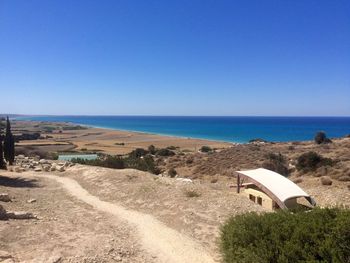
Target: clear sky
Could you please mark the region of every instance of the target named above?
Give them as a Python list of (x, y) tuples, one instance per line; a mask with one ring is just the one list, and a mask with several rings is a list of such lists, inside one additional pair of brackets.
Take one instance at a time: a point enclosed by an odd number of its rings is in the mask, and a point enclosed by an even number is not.
[(0, 0), (0, 113), (48, 114), (177, 115), (333, 115), (350, 116), (350, 1), (346, 0), (210, 0), (110, 0), (93, 1), (87, 0)]

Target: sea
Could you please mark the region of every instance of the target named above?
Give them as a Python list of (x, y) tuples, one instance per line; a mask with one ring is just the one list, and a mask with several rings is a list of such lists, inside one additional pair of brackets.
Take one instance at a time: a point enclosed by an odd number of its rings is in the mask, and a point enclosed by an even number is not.
[(141, 132), (163, 135), (168, 135), (189, 138), (195, 138), (240, 143), (245, 143), (258, 138), (273, 142), (300, 141), (312, 140), (318, 131), (324, 131), (329, 138), (339, 138), (350, 134), (350, 117), (269, 117), (211, 116), (21, 116), (16, 119), (23, 120), (43, 121), (56, 122), (67, 122), (95, 127)]

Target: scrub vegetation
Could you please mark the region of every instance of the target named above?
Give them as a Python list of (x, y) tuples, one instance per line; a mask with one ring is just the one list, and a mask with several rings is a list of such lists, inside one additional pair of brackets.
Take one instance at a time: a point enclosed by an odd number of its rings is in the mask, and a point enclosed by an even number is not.
[(222, 228), (221, 237), (221, 247), (225, 263), (272, 262), (280, 263), (289, 262), (350, 262), (350, 210), (339, 208), (329, 208), (325, 209), (317, 208), (307, 212), (291, 212), (281, 211), (274, 213), (266, 213), (262, 214), (252, 213), (247, 213), (230, 218)]

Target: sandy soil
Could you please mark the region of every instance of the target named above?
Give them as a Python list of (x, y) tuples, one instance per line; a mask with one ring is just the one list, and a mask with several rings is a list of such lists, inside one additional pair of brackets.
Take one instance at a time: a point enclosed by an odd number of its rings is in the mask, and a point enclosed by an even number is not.
[[(223, 142), (167, 136), (162, 136), (153, 134), (134, 132), (112, 130), (96, 128), (90, 128), (74, 130), (66, 130), (61, 128), (66, 127), (76, 127), (76, 125), (65, 123), (36, 122), (32, 121), (13, 121), (13, 127), (14, 133), (20, 134), (24, 132), (40, 132), (45, 139), (41, 139), (33, 141), (21, 141), (17, 146), (46, 146), (45, 150), (52, 151), (76, 150), (93, 151), (102, 152), (110, 154), (125, 154), (130, 152), (136, 148), (142, 148), (147, 149), (149, 145), (154, 145), (158, 148), (164, 148), (170, 146), (178, 147), (182, 150), (195, 151), (199, 150), (202, 146), (207, 145), (213, 148), (223, 148), (231, 146), (232, 144)], [(49, 126), (54, 130), (48, 132), (44, 130)], [(68, 147), (73, 144), (76, 147)], [(52, 137), (46, 139), (47, 136)], [(67, 146), (62, 148), (62, 145)]]
[[(32, 212), (38, 216), (39, 220), (9, 220), (0, 224), (0, 250), (5, 251), (11, 255), (14, 262), (53, 262), (58, 258), (63, 262), (114, 262), (120, 260), (124, 262), (220, 262), (218, 246), (219, 226), (229, 215), (246, 211), (263, 211), (262, 208), (235, 194), (233, 189), (229, 188), (227, 184), (220, 185), (198, 182), (188, 184), (175, 179), (158, 177), (147, 173), (129, 169), (125, 170), (117, 170), (77, 165), (64, 172), (47, 174), (30, 172), (18, 173), (2, 172), (0, 178), (0, 192), (9, 193), (15, 200), (10, 203), (0, 203), (8, 210)], [(185, 194), (190, 190), (198, 192), (201, 196), (189, 197)], [(26, 202), (33, 197), (38, 201), (32, 203)]]

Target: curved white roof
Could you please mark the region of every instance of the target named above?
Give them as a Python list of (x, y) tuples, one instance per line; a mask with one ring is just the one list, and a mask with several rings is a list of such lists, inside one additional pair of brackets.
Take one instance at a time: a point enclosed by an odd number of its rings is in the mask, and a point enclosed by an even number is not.
[(237, 171), (237, 173), (244, 175), (250, 178), (254, 181), (258, 183), (269, 191), (277, 198), (284, 203), (288, 199), (295, 197), (305, 197), (308, 199), (313, 200), (310, 196), (297, 185), (290, 180), (283, 176), (273, 171), (262, 168), (258, 168), (258, 169), (242, 171)]

